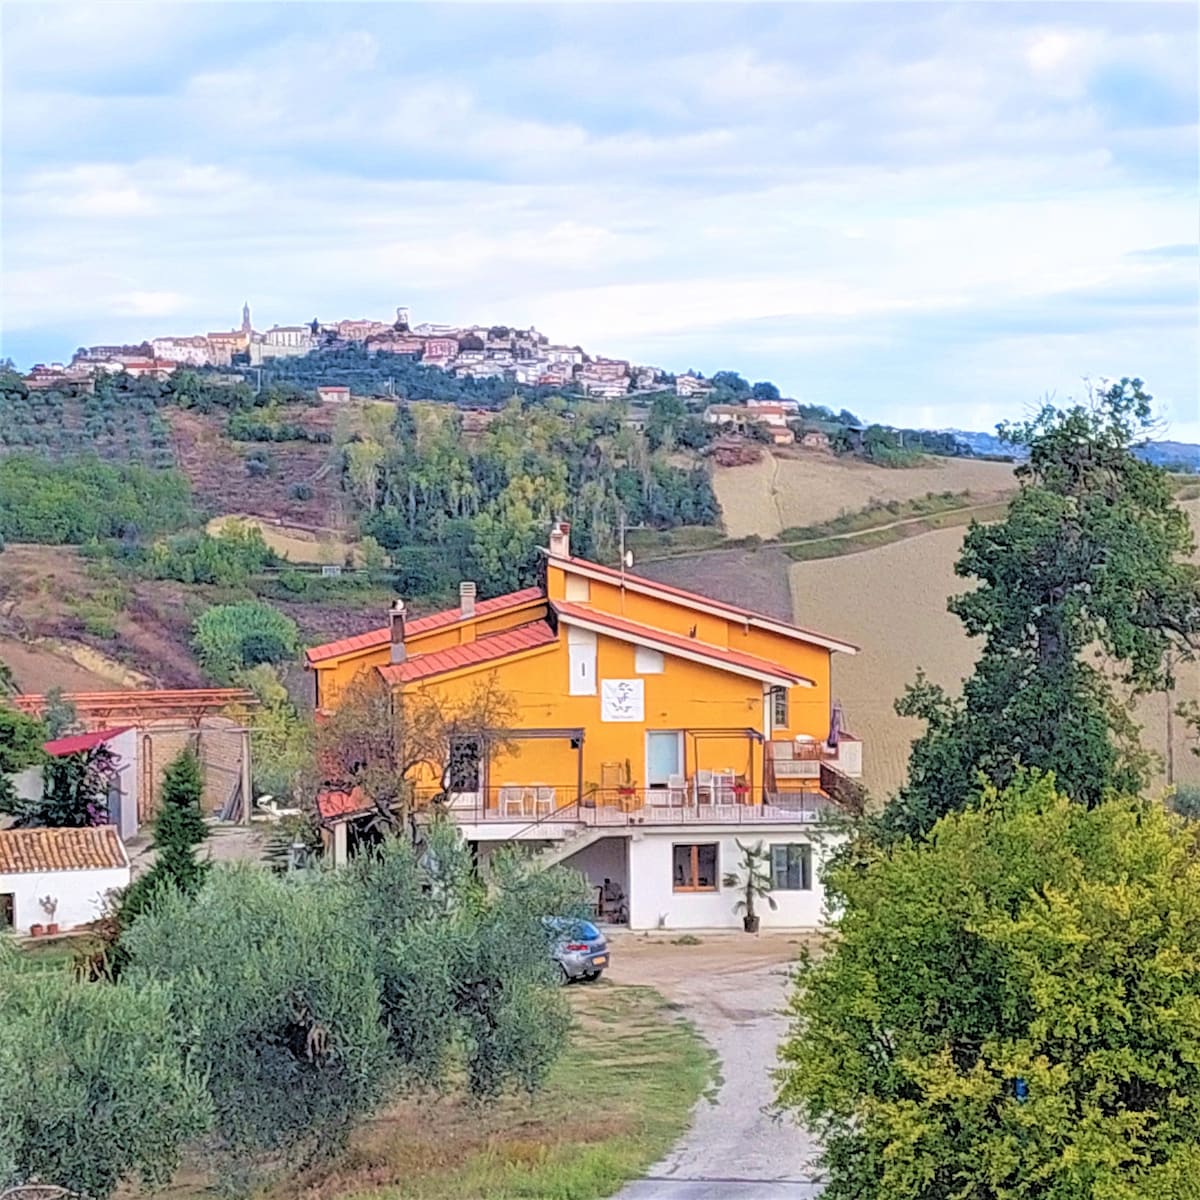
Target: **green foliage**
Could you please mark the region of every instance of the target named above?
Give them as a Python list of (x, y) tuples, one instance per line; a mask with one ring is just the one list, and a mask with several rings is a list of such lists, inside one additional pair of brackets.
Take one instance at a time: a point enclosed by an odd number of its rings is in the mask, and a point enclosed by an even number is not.
[(1172, 810), (1182, 817), (1190, 821), (1200, 821), (1200, 786), (1192, 785), (1180, 785), (1176, 789), (1171, 801)]
[(689, 412), (683, 400), (672, 393), (660, 393), (652, 399), (649, 413), (644, 430), (647, 443), (652, 452), (661, 449), (671, 450), (678, 446), (695, 449), (706, 445), (716, 435), (717, 427), (708, 425), (699, 417)]
[(43, 756), (43, 789), (40, 798), (22, 801), (10, 792), (7, 797), (0, 796), (0, 811), (12, 815), (15, 825), (28, 828), (44, 827), (63, 828), (86, 827), (105, 823), (108, 819), (107, 805), (109, 790), (117, 774), (116, 759), (106, 747), (99, 746), (89, 751), (53, 757)]
[(282, 662), (295, 656), (298, 646), (298, 632), (295, 621), (267, 604), (257, 600), (211, 607), (197, 619), (193, 628), (193, 644), (204, 667), (213, 678), (224, 683), (230, 682), (237, 671), (261, 663)]
[(201, 1081), (173, 1041), (162, 1036), (171, 1018), (167, 991), (160, 987), (97, 986), (74, 981), (66, 971), (20, 972), (8, 959), (15, 953), (0, 945), (0, 1190), (35, 1178), (99, 1200), (112, 1194), (122, 1182), (167, 1183), (179, 1162), (182, 1145), (205, 1132), (212, 1114)]
[(423, 406), (399, 406), (390, 428), (373, 418), (365, 431), (343, 446), (343, 485), (361, 514), (362, 528), (390, 553), (397, 589), (408, 596), (452, 593), (461, 578), (474, 578), (485, 595), (511, 590), (534, 582), (548, 526), (561, 515), (571, 519), (573, 547), (582, 555), (615, 556), (622, 513), (628, 524), (667, 528), (682, 524), (714, 524), (720, 514), (705, 470), (681, 470), (655, 455), (639, 430), (623, 427), (610, 406), (580, 404), (567, 413), (562, 405), (534, 408), (512, 403), (475, 438), (465, 438), (459, 415)]
[(286, 804), (297, 800), (304, 790), (304, 782), (314, 771), (316, 734), (311, 716), (301, 714), (292, 702), (275, 669), (268, 664), (261, 664), (238, 674), (236, 683), (253, 691), (258, 701), (258, 706), (236, 712), (236, 717), (250, 729), (255, 795), (269, 795)]
[(1153, 804), (1113, 798), (1089, 810), (1056, 790), (1052, 778), (1021, 776), (1002, 794), (989, 788), (980, 809), (946, 816), (923, 842), (903, 842), (885, 851), (864, 843), (833, 871), (832, 888), (843, 904), (824, 957), (803, 962), (791, 1003), (793, 1029), (781, 1052), (779, 1101), (818, 1133), (825, 1148), (829, 1200), (886, 1196), (890, 1200), (1024, 1200), (1035, 1196), (1049, 1200), (1173, 1200), (1193, 1193), (1200, 1161), (1200, 849), (1196, 827), (1184, 827)]
[(169, 764), (164, 774), (159, 809), (155, 819), (153, 834), (155, 860), (150, 870), (133, 883), (126, 893), (120, 909), (120, 922), (125, 928), (149, 906), (151, 900), (169, 888), (188, 896), (194, 896), (204, 882), (210, 863), (196, 859), (196, 848), (210, 835), (201, 808), (203, 785), (201, 764), (194, 749), (185, 749)]
[(43, 761), (42, 743), (47, 739), (47, 731), (42, 721), (27, 715), (0, 702), (0, 812), (12, 812), (15, 797), (9, 777)]
[(570, 1016), (555, 987), (554, 969), (542, 920), (547, 915), (582, 915), (586, 893), (579, 875), (563, 870), (537, 871), (514, 853), (496, 855), (491, 864), (491, 886), (485, 887), (475, 876), (469, 851), (449, 823), (437, 823), (420, 855), (404, 840), (389, 838), (375, 855), (357, 858), (340, 882), (374, 953), (389, 1038), (407, 1079), (426, 1086), (446, 1083), (460, 1048), (465, 1055), (467, 1087), (476, 1096), (494, 1096), (509, 1084), (531, 1089), (541, 1082), (565, 1042)]
[[(1148, 762), (1129, 713), (1128, 696), (1163, 688), (1171, 658), (1186, 658), (1200, 626), (1200, 569), (1186, 561), (1194, 545), (1186, 515), (1173, 501), (1169, 475), (1129, 453), (1135, 430), (1149, 422), (1150, 402), (1139, 381), (1122, 380), (1084, 404), (1064, 411), (1048, 406), (1029, 424), (1004, 431), (1009, 440), (1029, 449), (1029, 461), (1017, 470), (1022, 485), (1003, 522), (970, 526), (956, 573), (979, 580), (979, 586), (949, 602), (971, 636), (985, 639), (980, 659), (959, 700), (920, 677), (897, 704), (899, 714), (925, 719), (928, 730), (912, 746), (908, 782), (883, 815), (884, 830), (895, 836), (921, 832), (976, 793), (979, 773), (1003, 787), (1021, 764), (1054, 771), (1065, 790), (1080, 803), (1095, 804), (1111, 791), (1134, 793), (1148, 780)], [(1097, 648), (1119, 676), (1094, 661)]]
[(77, 726), (78, 716), (76, 706), (66, 698), (62, 688), (56, 684), (46, 692), (42, 718), (46, 728), (48, 738), (53, 739), (63, 736)]
[(185, 583), (211, 584), (234, 588), (244, 587), (266, 568), (279, 565), (280, 560), (266, 544), (259, 529), (247, 523), (227, 521), (216, 537), (200, 532), (189, 532), (157, 542), (146, 548), (137, 548), (122, 557), (146, 578), (175, 580)]
[(82, 457), (56, 463), (22, 453), (0, 458), (0, 539), (55, 544), (76, 544), (99, 538), (110, 538), (175, 529), (185, 524), (191, 514), (186, 480), (174, 470), (152, 470), (135, 465), (111, 466), (96, 458)]
[(284, 420), (274, 407), (266, 409), (246, 410), (236, 410), (230, 417), (227, 427), (228, 436), (233, 440), (278, 442), (303, 441), (328, 444), (333, 440), (328, 430), (311, 428), (298, 422)]
[(291, 1148), (325, 1152), (341, 1143), (352, 1119), (371, 1110), (382, 1099), (391, 1067), (371, 956), (363, 955), (354, 912), (336, 900), (331, 882), (276, 876), (250, 864), (216, 869), (194, 899), (173, 891), (133, 924), (124, 937), (131, 961), (123, 977), (130, 987), (169, 985), (170, 1017), (159, 1025), (178, 1044), (191, 1047), (213, 1105), (217, 1145), (244, 1174), (262, 1152)]

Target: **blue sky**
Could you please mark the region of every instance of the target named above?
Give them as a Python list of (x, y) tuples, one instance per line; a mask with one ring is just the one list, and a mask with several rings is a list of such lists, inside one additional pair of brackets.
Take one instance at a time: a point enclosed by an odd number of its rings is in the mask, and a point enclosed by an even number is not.
[(1079, 396), (1083, 378), (1141, 374), (1169, 422), (1169, 435), (1199, 441), (1198, 356), (1197, 12), (1192, 4), (611, 4), (517, 5), (122, 3), (70, 5), (19, 1), (3, 4), (3, 352), (23, 364), (66, 357), (79, 344), (230, 327), (249, 298), (257, 325), (390, 314), (406, 303), (417, 320), (535, 324), (555, 338), (679, 370), (733, 368), (811, 401), (905, 424), (983, 428), (1026, 411), (1044, 395)]

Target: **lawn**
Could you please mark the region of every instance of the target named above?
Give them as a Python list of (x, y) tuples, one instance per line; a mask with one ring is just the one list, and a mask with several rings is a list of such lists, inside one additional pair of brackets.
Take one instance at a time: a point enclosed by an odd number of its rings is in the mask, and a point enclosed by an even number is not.
[(347, 1153), (329, 1168), (284, 1182), (268, 1194), (270, 1200), (492, 1200), (523, 1197), (541, 1200), (587, 1200), (608, 1196), (660, 1158), (687, 1127), (691, 1110), (713, 1077), (714, 1061), (703, 1041), (655, 990), (605, 983), (572, 986), (568, 995), (578, 1021), (570, 1044), (539, 1095), (508, 1097), (494, 1107), (475, 1107), (456, 1096), (397, 1104), (360, 1130)]

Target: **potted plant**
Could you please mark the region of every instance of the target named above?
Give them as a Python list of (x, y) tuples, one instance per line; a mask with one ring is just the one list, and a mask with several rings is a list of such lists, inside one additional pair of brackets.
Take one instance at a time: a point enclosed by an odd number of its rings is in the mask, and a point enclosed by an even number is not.
[(40, 937), (45, 933), (45, 926), (40, 922), (30, 924), (30, 936), (35, 938)]
[(39, 899), (39, 904), (47, 915), (48, 921), (45, 932), (49, 935), (56, 935), (59, 931), (59, 926), (54, 920), (57, 907), (57, 899), (48, 895)]
[(632, 778), (631, 761), (626, 757), (623, 766), (623, 782), (619, 784), (617, 790), (620, 797), (624, 800), (633, 799), (636, 795), (636, 786)]
[(735, 906), (735, 912), (744, 910), (743, 925), (746, 933), (757, 934), (761, 921), (754, 907), (759, 900), (765, 901), (773, 912), (778, 907), (771, 893), (770, 854), (763, 846), (761, 841), (751, 847), (737, 840), (737, 845), (742, 854), (738, 872), (726, 873), (723, 882), (724, 887), (740, 889), (742, 896)]

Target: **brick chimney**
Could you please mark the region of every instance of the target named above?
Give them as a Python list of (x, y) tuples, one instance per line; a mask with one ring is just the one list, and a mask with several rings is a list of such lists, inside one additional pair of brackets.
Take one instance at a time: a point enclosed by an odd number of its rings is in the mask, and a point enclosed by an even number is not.
[(550, 557), (570, 558), (570, 545), (569, 540), (570, 524), (565, 521), (559, 521), (552, 526), (549, 541), (549, 553)]
[(476, 584), (472, 581), (462, 581), (459, 588), (460, 598), (460, 615), (464, 618), (469, 618), (475, 616)]
[(398, 598), (393, 603), (390, 610), (390, 639), (391, 647), (390, 660), (392, 664), (398, 664), (406, 661), (405, 631), (406, 607), (404, 601)]

